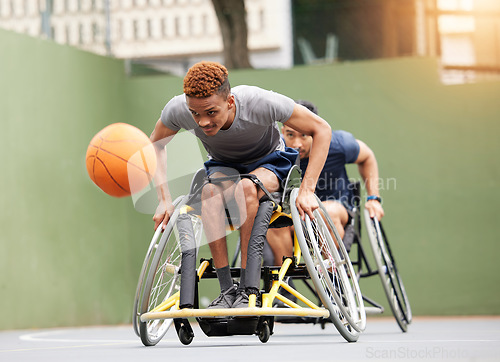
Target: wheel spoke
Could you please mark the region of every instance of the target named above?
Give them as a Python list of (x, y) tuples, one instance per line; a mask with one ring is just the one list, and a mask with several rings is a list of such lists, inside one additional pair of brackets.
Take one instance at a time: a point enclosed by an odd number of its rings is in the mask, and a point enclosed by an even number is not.
[(359, 337), (359, 333), (364, 329), (366, 318), (364, 307), (356, 277), (348, 256), (333, 223), (319, 200), (320, 208), (314, 211), (314, 219), (310, 220), (307, 216), (305, 221), (301, 220), (295, 207), (296, 190), (292, 190), (290, 204), (297, 238), (303, 253), (303, 257), (316, 290), (325, 307), (330, 310), (330, 318), (344, 338), (349, 341), (355, 341)]

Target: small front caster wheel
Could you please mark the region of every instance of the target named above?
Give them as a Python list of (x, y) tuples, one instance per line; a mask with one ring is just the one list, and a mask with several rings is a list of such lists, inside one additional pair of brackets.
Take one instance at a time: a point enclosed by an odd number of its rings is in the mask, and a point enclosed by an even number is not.
[(262, 343), (266, 343), (269, 339), (271, 334), (270, 329), (270, 328), (267, 321), (263, 323), (258, 333), (258, 337), (259, 339)]
[(183, 326), (179, 328), (178, 335), (178, 337), (181, 343), (185, 345), (189, 345), (193, 340), (194, 336), (193, 335), (188, 329), (187, 327), (183, 325)]

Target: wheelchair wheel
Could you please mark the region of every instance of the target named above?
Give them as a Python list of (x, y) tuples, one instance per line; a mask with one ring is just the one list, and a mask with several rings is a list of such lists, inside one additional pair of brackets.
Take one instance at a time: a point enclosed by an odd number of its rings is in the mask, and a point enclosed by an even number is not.
[(410, 305), (401, 277), (397, 269), (396, 264), (383, 228), (376, 218), (370, 218), (369, 213), (365, 208), (364, 213), (364, 218), (370, 242), (381, 280), (391, 309), (399, 326), (403, 332), (407, 331), (408, 326), (411, 322), (412, 316)]
[(290, 201), (292, 216), (296, 233), (305, 263), (318, 295), (324, 305), (330, 312), (330, 318), (342, 336), (349, 342), (354, 342), (359, 338), (359, 334), (366, 327), (366, 315), (363, 302), (356, 275), (342, 241), (338, 243), (338, 249), (329, 230), (331, 230), (337, 240), (341, 240), (326, 210), (319, 199), (317, 200), (320, 206), (314, 213), (315, 219), (311, 220), (306, 215), (306, 221), (302, 221), (295, 205), (298, 189), (293, 189)]
[[(144, 291), (145, 281), (148, 275), (149, 269), (151, 265), (152, 260), (156, 250), (158, 249), (158, 245), (163, 235), (161, 228), (162, 227), (158, 227), (155, 232), (152, 239), (146, 254), (141, 270), (136, 291), (134, 300), (132, 322), (135, 334), (140, 337), (140, 333), (139, 329), (140, 321), (141, 302), (142, 302)], [(174, 207), (180, 202), (181, 196), (174, 201)]]
[[(181, 248), (176, 225), (179, 214), (179, 210), (187, 200), (186, 196), (177, 206), (166, 227), (156, 248), (144, 285), (140, 307), (140, 315), (152, 310), (175, 293), (180, 290), (180, 282)], [(156, 345), (163, 337), (168, 330), (172, 323), (171, 319), (167, 320), (153, 320), (146, 322), (139, 322), (139, 334), (144, 345), (149, 346)], [(200, 218), (192, 217), (196, 240), (200, 241), (202, 227)]]
[[(159, 226), (155, 231), (142, 265), (141, 271), (135, 292), (134, 304), (132, 316), (132, 324), (134, 327), (134, 331), (137, 336), (140, 337), (139, 327), (140, 321), (139, 317), (141, 316), (141, 304), (144, 291), (145, 282), (148, 275), (149, 270), (154, 253), (158, 249), (158, 245), (163, 234)], [(176, 199), (173, 203), (175, 208), (177, 206), (182, 198), (182, 196)]]
[(178, 332), (178, 337), (182, 344), (184, 345), (188, 345), (193, 341), (194, 337), (194, 336), (185, 326), (181, 326)]
[(262, 326), (258, 332), (258, 336), (259, 340), (263, 343), (265, 343), (269, 340), (271, 333), (271, 331), (269, 325), (267, 321), (266, 321), (264, 322), (263, 322)]
[(150, 245), (145, 257), (142, 268), (140, 274), (135, 296), (133, 310), (132, 322), (134, 330), (136, 335), (140, 337), (139, 327), (140, 323), (140, 307), (144, 290), (145, 279), (147, 276), (151, 262), (153, 253), (157, 249), (160, 238), (162, 234), (161, 231), (161, 224), (156, 230), (154, 234)]

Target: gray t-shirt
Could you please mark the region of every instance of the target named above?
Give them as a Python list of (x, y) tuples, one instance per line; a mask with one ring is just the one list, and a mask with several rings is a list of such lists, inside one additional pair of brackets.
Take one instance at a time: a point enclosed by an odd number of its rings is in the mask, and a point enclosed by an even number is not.
[(161, 120), (165, 126), (174, 131), (178, 131), (182, 128), (194, 133), (201, 141), (208, 153), (210, 158), (219, 161), (244, 164), (250, 164), (277, 150), (284, 150), (285, 145), (280, 136), (280, 132), (277, 122), (286, 122), (292, 115), (295, 103), (292, 99), (280, 94), (253, 86), (243, 85), (232, 88), (231, 93), (235, 96), (236, 112), (235, 119), (229, 129), (220, 131), (214, 136), (206, 136), (194, 120), (188, 108), (184, 94), (172, 98), (164, 108), (161, 114)]

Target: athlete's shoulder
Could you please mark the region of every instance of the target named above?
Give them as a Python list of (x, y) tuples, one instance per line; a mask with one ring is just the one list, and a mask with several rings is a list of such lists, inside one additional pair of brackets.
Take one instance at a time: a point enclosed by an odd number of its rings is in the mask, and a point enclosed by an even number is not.
[(332, 132), (332, 138), (331, 149), (336, 150), (333, 152), (336, 152), (344, 154), (347, 163), (352, 163), (356, 160), (359, 153), (359, 145), (352, 133), (342, 130), (337, 130)]
[(165, 108), (170, 108), (173, 110), (184, 110), (189, 108), (187, 106), (185, 94), (181, 94), (176, 96), (175, 96), (169, 100), (170, 101), (166, 104)]
[(231, 91), (235, 96), (240, 97), (246, 98), (248, 97), (263, 96), (270, 92), (262, 88), (256, 86), (244, 85), (239, 85), (232, 88)]
[(191, 115), (186, 102), (185, 95), (181, 94), (170, 99), (168, 103), (165, 106), (161, 113), (161, 119), (164, 125), (174, 130), (180, 130), (178, 129), (183, 128), (190, 129), (189, 124), (192, 119)]
[(344, 130), (336, 130), (332, 131), (332, 141), (335, 140), (338, 142), (343, 143), (349, 143), (356, 142), (355, 138), (352, 133), (349, 132)]

